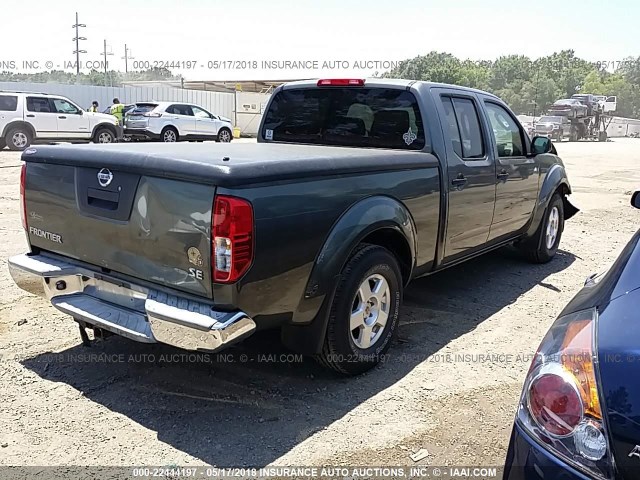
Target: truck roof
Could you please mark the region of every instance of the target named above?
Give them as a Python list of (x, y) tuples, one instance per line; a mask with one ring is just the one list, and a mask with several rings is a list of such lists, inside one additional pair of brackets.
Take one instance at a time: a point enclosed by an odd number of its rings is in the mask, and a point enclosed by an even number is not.
[[(478, 93), (490, 96), (497, 99), (497, 96), (488, 92), (468, 87), (457, 85), (434, 82), (401, 79), (383, 78), (365, 78), (365, 87), (374, 87), (398, 88), (405, 89), (413, 86), (418, 87), (420, 86), (428, 88), (437, 87), (455, 89), (463, 91)], [(293, 88), (316, 88), (319, 79), (310, 79), (290, 82), (283, 84), (280, 88), (284, 89)]]

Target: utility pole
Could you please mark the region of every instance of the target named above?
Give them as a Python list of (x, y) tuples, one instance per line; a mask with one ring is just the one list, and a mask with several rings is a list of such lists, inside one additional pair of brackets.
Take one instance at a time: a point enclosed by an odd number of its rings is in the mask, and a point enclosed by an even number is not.
[[(105, 38), (104, 43), (104, 49), (102, 54), (104, 57), (104, 66), (105, 82), (105, 86), (107, 86), (108, 66), (108, 61), (107, 57), (110, 55), (113, 55), (113, 52), (108, 52), (107, 49), (107, 41)], [(112, 83), (111, 81), (108, 83)]]
[(75, 24), (71, 27), (75, 29), (76, 36), (71, 40), (75, 42), (76, 50), (73, 52), (76, 56), (76, 70), (77, 76), (79, 76), (80, 70), (80, 53), (88, 53), (84, 50), (80, 50), (79, 45), (79, 41), (84, 40), (88, 38), (79, 36), (79, 28), (87, 26), (84, 24), (80, 24), (78, 20), (78, 14), (76, 11), (75, 16)]
[(128, 49), (127, 44), (125, 44), (125, 56), (120, 58), (125, 60), (125, 73), (128, 73), (128, 60), (132, 60), (135, 58), (131, 55), (131, 51), (132, 50)]

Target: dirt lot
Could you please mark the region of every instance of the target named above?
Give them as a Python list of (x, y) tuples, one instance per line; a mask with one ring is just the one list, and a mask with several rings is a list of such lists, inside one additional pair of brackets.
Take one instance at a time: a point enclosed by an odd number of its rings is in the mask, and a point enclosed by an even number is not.
[[(19, 154), (0, 152), (0, 399), (0, 465), (203, 465), (410, 465), (409, 453), (425, 447), (430, 454), (422, 463), (434, 465), (500, 465), (503, 461), (522, 382), (531, 357), (543, 335), (563, 306), (580, 288), (586, 276), (611, 262), (638, 226), (640, 213), (629, 206), (630, 192), (640, 185), (640, 140), (616, 139), (607, 143), (562, 143), (557, 147), (568, 168), (574, 190), (573, 201), (583, 211), (568, 222), (557, 258), (549, 264), (533, 266), (524, 262), (508, 248), (431, 277), (415, 281), (407, 291), (399, 337), (386, 364), (356, 379), (337, 378), (309, 360), (285, 362), (276, 335), (261, 334), (222, 357), (208, 356), (197, 361), (170, 347), (140, 345), (117, 337), (91, 349), (82, 348), (75, 323), (42, 300), (15, 288), (6, 269), (6, 258), (27, 248), (18, 210)], [(468, 361), (448, 361), (446, 354), (469, 354)], [(487, 356), (503, 356), (487, 362)]]

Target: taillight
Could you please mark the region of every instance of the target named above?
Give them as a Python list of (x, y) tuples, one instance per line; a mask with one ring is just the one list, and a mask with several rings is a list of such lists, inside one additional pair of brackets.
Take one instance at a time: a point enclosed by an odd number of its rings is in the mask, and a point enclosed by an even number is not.
[(365, 82), (364, 79), (322, 79), (317, 81), (317, 86), (364, 86)]
[(220, 283), (232, 283), (238, 280), (249, 268), (253, 259), (253, 210), (251, 205), (248, 201), (234, 197), (219, 195), (214, 198), (212, 217), (212, 259), (213, 281)]
[(542, 374), (531, 382), (529, 389), (528, 407), (535, 421), (548, 432), (556, 436), (565, 436), (571, 434), (583, 418), (583, 407), (580, 395), (574, 383), (559, 372), (551, 372)]
[(21, 210), (20, 208), (21, 216), (22, 226), (25, 231), (28, 229), (27, 221), (26, 208), (25, 190), (26, 182), (26, 163), (22, 164), (20, 179), (20, 196)]
[(582, 470), (595, 475), (609, 478), (612, 466), (597, 384), (597, 359), (594, 336), (597, 314), (595, 308), (560, 317), (551, 328), (542, 342), (531, 365), (524, 387), (517, 418), (519, 423), (544, 446), (556, 455)]

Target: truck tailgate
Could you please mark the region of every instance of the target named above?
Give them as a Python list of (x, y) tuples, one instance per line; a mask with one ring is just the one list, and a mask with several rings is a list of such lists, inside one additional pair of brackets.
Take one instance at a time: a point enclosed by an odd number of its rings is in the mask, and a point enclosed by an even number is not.
[(166, 178), (160, 178), (109, 168), (108, 164), (102, 168), (46, 163), (28, 163), (25, 188), (27, 232), (32, 246), (91, 264), (106, 272), (120, 273), (201, 296), (212, 297), (210, 258), (211, 209), (215, 191), (213, 186)]

